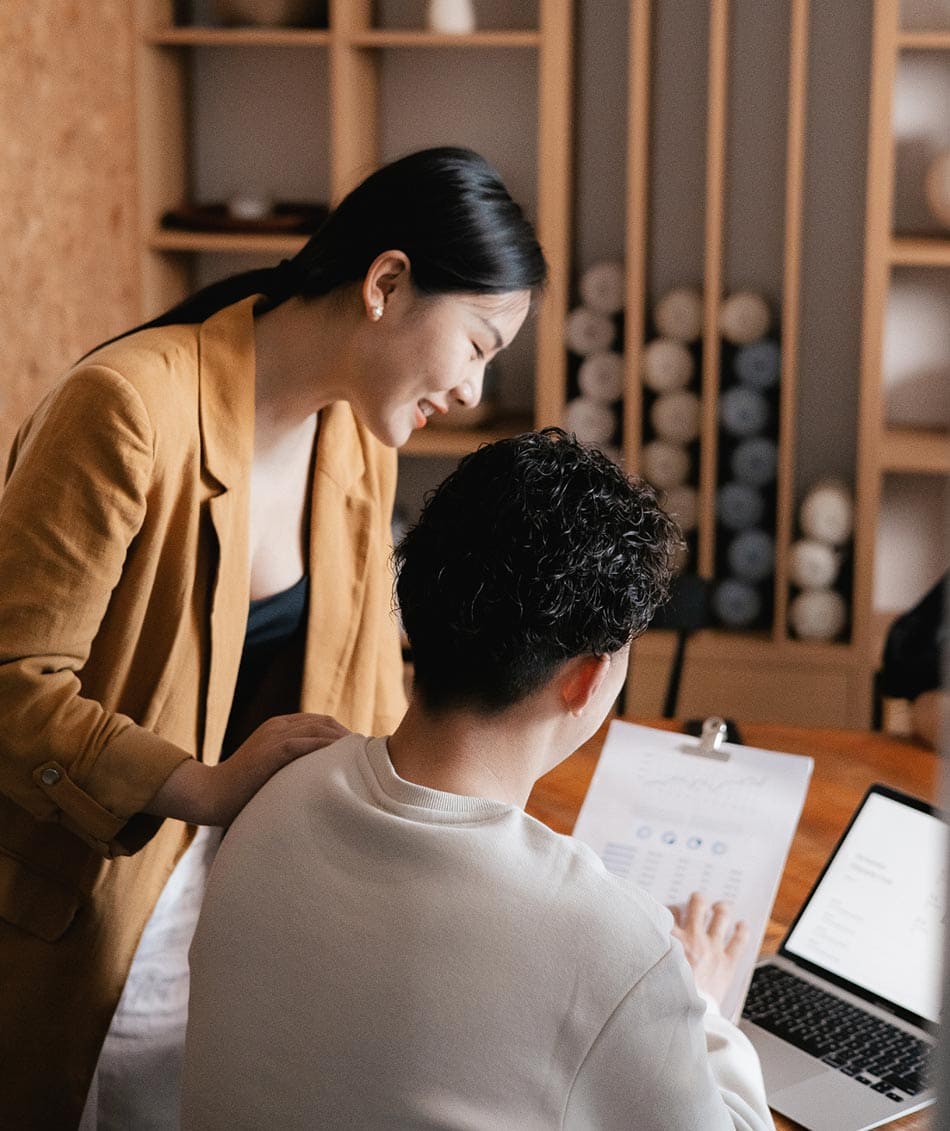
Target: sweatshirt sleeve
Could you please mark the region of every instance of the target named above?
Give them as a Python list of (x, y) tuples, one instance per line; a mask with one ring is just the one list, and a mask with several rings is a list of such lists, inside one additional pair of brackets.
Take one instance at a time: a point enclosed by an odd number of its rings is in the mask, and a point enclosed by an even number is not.
[(592, 1044), (577, 1075), (567, 1105), (563, 1127), (572, 1131), (700, 1131), (771, 1131), (774, 1127), (767, 1103), (757, 1055), (745, 1036), (698, 996), (681, 948), (675, 943), (621, 1001)]
[(137, 393), (119, 374), (98, 366), (74, 372), (47, 400), (18, 438), (0, 505), (0, 791), (36, 818), (61, 824), (108, 857), (129, 852), (119, 835), (131, 817), (143, 809), (177, 765), (190, 754), (82, 695), (79, 677), (123, 569), (127, 553), (144, 520), (153, 461), (151, 422)]

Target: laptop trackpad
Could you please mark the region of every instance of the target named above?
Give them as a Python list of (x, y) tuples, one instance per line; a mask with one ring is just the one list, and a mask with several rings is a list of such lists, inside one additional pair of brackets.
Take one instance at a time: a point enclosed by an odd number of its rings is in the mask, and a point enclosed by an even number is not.
[(841, 1131), (845, 1128), (865, 1128), (897, 1116), (896, 1105), (866, 1087), (861, 1086), (831, 1070), (826, 1070), (819, 1079), (800, 1083), (768, 1096), (769, 1103), (776, 1110), (798, 1122), (811, 1131)]
[(814, 1058), (768, 1032), (746, 1021), (741, 1021), (740, 1028), (750, 1037), (759, 1056), (767, 1093), (770, 1099), (778, 1092), (803, 1082), (828, 1075), (829, 1070)]

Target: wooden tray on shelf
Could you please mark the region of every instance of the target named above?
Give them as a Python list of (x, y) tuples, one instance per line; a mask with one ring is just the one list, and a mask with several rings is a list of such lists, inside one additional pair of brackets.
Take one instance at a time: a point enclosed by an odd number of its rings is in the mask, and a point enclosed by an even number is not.
[(245, 219), (232, 216), (226, 203), (213, 203), (202, 205), (184, 205), (164, 213), (161, 218), (161, 228), (191, 231), (211, 231), (233, 233), (274, 234), (306, 234), (315, 232), (327, 217), (329, 210), (325, 204), (283, 202), (275, 204), (269, 214), (259, 219)]

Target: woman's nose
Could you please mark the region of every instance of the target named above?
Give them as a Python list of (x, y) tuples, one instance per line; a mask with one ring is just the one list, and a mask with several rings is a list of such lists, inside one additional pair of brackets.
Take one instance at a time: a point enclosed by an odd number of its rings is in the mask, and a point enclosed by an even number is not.
[(468, 378), (462, 381), (453, 391), (453, 396), (458, 404), (468, 408), (476, 406), (481, 398), (484, 371), (482, 370), (476, 378)]

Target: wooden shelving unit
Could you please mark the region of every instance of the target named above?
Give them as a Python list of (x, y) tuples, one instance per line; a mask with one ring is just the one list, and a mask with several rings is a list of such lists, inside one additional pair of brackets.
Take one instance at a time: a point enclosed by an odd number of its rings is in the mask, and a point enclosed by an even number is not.
[[(789, 549), (795, 533), (795, 473), (798, 347), (802, 277), (801, 252), (808, 70), (809, 0), (790, 0), (787, 45), (788, 71), (781, 321), (781, 383), (778, 430), (779, 458), (775, 497), (775, 560), (772, 627), (764, 631), (703, 630), (691, 638), (681, 692), (681, 714), (726, 713), (745, 719), (784, 717), (789, 722), (819, 721), (828, 725), (858, 724), (869, 708), (869, 690), (864, 689), (854, 642), (814, 643), (794, 639), (786, 628), (789, 593)], [(700, 466), (698, 479), (699, 511), (696, 569), (702, 577), (714, 578), (717, 558), (716, 493), (719, 482), (719, 407), (721, 352), (717, 313), (724, 293), (723, 261), (728, 202), (729, 96), (733, 11), (729, 0), (709, 0), (708, 13), (703, 279), (704, 312), (702, 342)], [(652, 4), (647, 0), (631, 0), (628, 63), (628, 100), (624, 438), (626, 463), (631, 472), (639, 469), (644, 400), (640, 376), (646, 311), (650, 303), (648, 164), (651, 112)], [(676, 642), (671, 631), (651, 631), (635, 645), (626, 700), (633, 709), (657, 713)]]
[(894, 97), (896, 76), (904, 51), (943, 53), (950, 66), (950, 30), (906, 31), (900, 28), (900, 0), (875, 0), (872, 54), (866, 226), (864, 311), (863, 315), (855, 557), (854, 612), (855, 638), (867, 680), (878, 664), (887, 616), (874, 608), (875, 561), (881, 507), (886, 478), (893, 476), (937, 476), (950, 477), (950, 430), (891, 426), (887, 419), (884, 392), (883, 353), (886, 315), (894, 268), (950, 269), (950, 237), (893, 232), (893, 223), (897, 156), (894, 132)]
[(380, 71), (385, 53), (398, 50), (400, 66), (411, 67), (415, 51), (468, 52), (507, 50), (534, 52), (537, 60), (537, 202), (536, 227), (551, 266), (551, 280), (535, 317), (534, 414), (501, 420), (484, 429), (432, 429), (414, 439), (405, 453), (418, 456), (459, 456), (487, 439), (561, 419), (566, 366), (561, 336), (567, 303), (571, 197), (573, 16), (572, 0), (539, 0), (537, 26), (529, 30), (481, 30), (469, 35), (441, 35), (424, 30), (376, 28), (371, 0), (330, 0), (328, 28), (233, 28), (175, 25), (173, 0), (137, 0), (138, 29), (137, 66), (142, 317), (151, 316), (181, 298), (191, 288), (191, 269), (195, 256), (206, 253), (244, 254), (278, 257), (296, 252), (306, 237), (294, 235), (170, 230), (159, 226), (160, 215), (186, 200), (190, 167), (188, 53), (194, 50), (293, 48), (327, 53), (329, 64), (329, 136), (325, 139), (330, 195), (335, 202), (380, 161), (381, 128), (385, 113), (399, 112), (379, 105)]
[[(528, 59), (536, 66), (536, 224), (551, 265), (551, 281), (535, 318), (534, 412), (476, 429), (424, 429), (404, 451), (413, 458), (458, 457), (485, 441), (562, 420), (566, 396), (566, 354), (563, 337), (571, 271), (573, 5), (570, 0), (537, 0), (537, 26), (529, 30), (481, 30), (467, 37), (374, 26), (371, 0), (330, 0), (328, 29), (233, 29), (175, 26), (172, 0), (137, 0), (140, 33), (137, 51), (143, 315), (153, 314), (187, 293), (194, 258), (204, 253), (290, 255), (304, 242), (301, 236), (170, 231), (158, 226), (162, 213), (184, 201), (190, 165), (188, 65), (190, 52), (292, 48), (312, 52), (327, 72), (328, 121), (325, 142), (329, 196), (336, 201), (381, 159), (386, 124), (400, 109), (382, 104), (386, 68), (406, 68), (442, 52), (448, 65), (483, 50)], [(950, 474), (950, 441), (945, 433), (889, 427), (884, 420), (880, 386), (881, 340), (888, 284), (893, 268), (946, 269), (950, 264), (950, 239), (890, 231), (894, 157), (890, 123), (894, 70), (900, 51), (950, 52), (950, 32), (900, 32), (895, 0), (876, 0), (865, 301), (851, 636), (842, 642), (814, 644), (793, 639), (786, 627), (789, 596), (789, 549), (795, 536), (797, 426), (802, 226), (810, 0), (788, 0), (785, 180), (781, 289), (782, 382), (778, 410), (779, 465), (775, 493), (775, 563), (771, 627), (758, 632), (703, 630), (691, 641), (683, 684), (681, 711), (835, 725), (866, 725), (870, 717), (871, 669), (882, 623), (871, 610), (872, 566), (882, 482), (886, 475)], [(697, 566), (704, 576), (713, 577), (717, 559), (715, 502), (719, 463), (720, 342), (716, 318), (724, 289), (724, 253), (729, 205), (730, 61), (739, 9), (728, 0), (707, 0), (708, 19), (703, 264), (704, 315)], [(644, 406), (640, 372), (650, 298), (650, 132), (655, 109), (652, 79), (655, 11), (651, 0), (629, 0), (626, 163), (624, 460), (631, 472), (640, 469)], [(656, 713), (675, 644), (672, 634), (657, 630), (636, 644), (627, 704)]]

